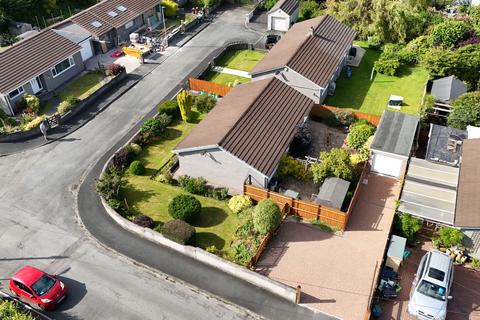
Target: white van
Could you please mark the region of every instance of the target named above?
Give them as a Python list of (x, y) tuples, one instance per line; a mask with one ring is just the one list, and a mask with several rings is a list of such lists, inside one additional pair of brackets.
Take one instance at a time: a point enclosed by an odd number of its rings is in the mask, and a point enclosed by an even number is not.
[(419, 319), (426, 320), (445, 320), (447, 311), (447, 306), (448, 300), (453, 298), (449, 295), (453, 279), (453, 264), (451, 259), (447, 254), (436, 251), (431, 251), (426, 254), (422, 258), (414, 281), (410, 295), (410, 300), (408, 306), (408, 312)]

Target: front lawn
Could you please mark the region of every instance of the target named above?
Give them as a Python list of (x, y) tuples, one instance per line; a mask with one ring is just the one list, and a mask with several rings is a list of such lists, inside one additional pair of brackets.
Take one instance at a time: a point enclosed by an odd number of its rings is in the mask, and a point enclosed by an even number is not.
[(253, 50), (235, 50), (226, 52), (216, 63), (217, 66), (225, 67), (249, 72), (253, 70), (257, 63), (264, 57), (266, 53), (261, 51)]
[(69, 95), (75, 97), (79, 99), (83, 99), (87, 97), (97, 90), (103, 85), (102, 81), (105, 77), (103, 73), (98, 71), (92, 71), (94, 72), (89, 72), (83, 75), (71, 82), (66, 86), (62, 89), (57, 92), (58, 95), (62, 101), (66, 99)]
[(368, 48), (365, 43), (357, 43), (367, 50), (361, 62), (359, 67), (351, 67), (352, 75), (350, 79), (346, 78), (344, 70), (336, 83), (337, 85), (334, 95), (327, 98), (324, 104), (342, 108), (349, 108), (370, 114), (381, 115), (386, 106), (390, 95), (398, 95), (404, 97), (404, 104), (402, 105), (401, 112), (413, 114), (418, 114), (425, 84), (428, 78), (428, 74), (424, 67), (418, 66), (409, 67), (407, 66), (400, 69), (397, 76), (388, 76), (376, 73), (373, 81), (369, 81), (374, 63), (380, 56), (380, 51), (373, 50)]
[(204, 78), (204, 80), (224, 85), (232, 85), (237, 79), (237, 83), (240, 84), (246, 83), (251, 81), (251, 79), (245, 77), (237, 76), (229, 74), (222, 73), (211, 71), (210, 70)]

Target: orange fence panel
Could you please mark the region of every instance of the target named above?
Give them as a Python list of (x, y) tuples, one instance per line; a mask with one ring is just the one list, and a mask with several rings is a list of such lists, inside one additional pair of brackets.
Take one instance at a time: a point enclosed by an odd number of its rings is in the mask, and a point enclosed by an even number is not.
[(231, 87), (224, 85), (219, 84), (212, 82), (198, 79), (190, 78), (189, 79), (189, 86), (191, 90), (198, 91), (204, 91), (222, 96), (226, 96), (231, 89)]
[(340, 108), (324, 105), (315, 105), (312, 109), (310, 113), (310, 116), (322, 117), (326, 117), (331, 116), (334, 111), (352, 111), (357, 119), (364, 119), (371, 123), (373, 125), (377, 127), (380, 121), (380, 116), (365, 113), (351, 110), (349, 109), (344, 108)]

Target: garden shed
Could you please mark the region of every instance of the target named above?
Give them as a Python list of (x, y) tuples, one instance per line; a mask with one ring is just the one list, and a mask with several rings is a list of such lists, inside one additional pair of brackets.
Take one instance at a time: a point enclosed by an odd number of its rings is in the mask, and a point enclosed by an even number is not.
[(272, 8), (268, 13), (268, 22), (267, 29), (269, 30), (285, 32), (289, 30), (291, 25), (298, 20), (299, 10), (299, 0), (279, 0)]
[(371, 148), (371, 158), (370, 156), (371, 171), (381, 174), (394, 177), (398, 179), (402, 177), (408, 161), (416, 135), (419, 118), (416, 116), (388, 110), (384, 110), (379, 124), (375, 133)]
[(435, 97), (437, 101), (445, 102), (446, 103), (451, 102), (461, 95), (467, 92), (468, 90), (467, 86), (460, 80), (453, 76), (450, 76), (442, 78), (433, 81), (431, 92), (431, 94)]
[(350, 184), (351, 183), (347, 181), (336, 177), (332, 177), (325, 179), (319, 190), (319, 192), (315, 200), (316, 203), (324, 205), (328, 207), (333, 208), (340, 210), (347, 194)]

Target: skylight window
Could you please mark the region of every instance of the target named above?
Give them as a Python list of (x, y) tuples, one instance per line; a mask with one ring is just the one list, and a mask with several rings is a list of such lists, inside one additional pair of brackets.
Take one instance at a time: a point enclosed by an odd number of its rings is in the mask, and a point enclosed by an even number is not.
[(118, 16), (118, 13), (117, 13), (113, 11), (109, 11), (107, 14), (112, 17), (114, 17)]
[(101, 22), (94, 20), (96, 21), (91, 22), (91, 25), (97, 28), (100, 28), (103, 24)]
[(124, 6), (120, 5), (121, 6), (117, 6), (117, 8), (120, 12), (124, 12), (128, 9)]

